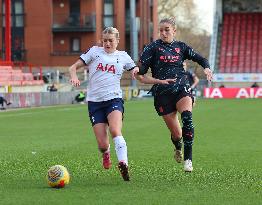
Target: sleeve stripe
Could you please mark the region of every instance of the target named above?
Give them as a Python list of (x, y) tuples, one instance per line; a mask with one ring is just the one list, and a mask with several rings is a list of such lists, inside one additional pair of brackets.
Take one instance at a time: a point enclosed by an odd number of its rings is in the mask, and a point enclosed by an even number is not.
[(79, 58), (81, 61), (82, 59), (82, 62), (86, 65), (87, 65), (85, 61), (80, 57)]
[(135, 66), (131, 68), (126, 71), (131, 71), (132, 70), (136, 67), (137, 67), (139, 66)]

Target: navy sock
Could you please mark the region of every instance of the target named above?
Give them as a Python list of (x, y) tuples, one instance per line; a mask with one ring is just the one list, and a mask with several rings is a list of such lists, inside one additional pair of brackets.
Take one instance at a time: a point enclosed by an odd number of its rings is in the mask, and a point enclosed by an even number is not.
[(194, 139), (194, 128), (192, 120), (192, 113), (189, 111), (185, 111), (181, 113), (181, 117), (183, 125), (182, 132), (183, 139), (184, 145), (184, 160), (188, 160), (188, 159), (192, 161), (192, 147)]
[(173, 139), (172, 134), (171, 136), (171, 140), (174, 145), (176, 149), (177, 150), (181, 150), (182, 148), (182, 137), (178, 140), (177, 141)]

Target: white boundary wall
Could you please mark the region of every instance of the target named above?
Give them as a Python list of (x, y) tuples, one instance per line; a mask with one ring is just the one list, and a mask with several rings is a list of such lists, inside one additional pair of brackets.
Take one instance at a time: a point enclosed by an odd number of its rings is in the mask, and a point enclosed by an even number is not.
[(56, 105), (67, 104), (71, 104), (75, 97), (79, 92), (71, 91), (73, 92), (40, 92), (20, 93), (6, 93), (2, 95), (8, 100), (6, 101), (10, 101), (13, 103), (8, 107), (12, 108), (16, 108), (35, 107), (45, 106)]
[[(8, 107), (13, 108), (37, 107), (44, 106), (59, 105), (68, 104), (72, 104), (72, 101), (74, 101), (75, 97), (79, 92), (80, 91), (71, 91), (69, 92), (39, 92), (17, 93), (4, 93), (3, 96), (8, 100), (6, 101), (10, 101), (13, 103)], [(148, 94), (148, 90), (139, 89), (130, 87), (126, 87), (128, 88), (122, 88), (123, 95), (123, 99), (126, 100), (137, 99), (141, 99), (147, 97), (152, 97), (152, 95)]]

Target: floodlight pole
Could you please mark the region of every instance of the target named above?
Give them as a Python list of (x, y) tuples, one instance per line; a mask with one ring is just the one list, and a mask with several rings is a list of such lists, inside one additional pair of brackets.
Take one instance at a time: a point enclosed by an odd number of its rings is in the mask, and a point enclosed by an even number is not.
[(8, 61), (6, 62), (11, 63), (11, 0), (5, 0), (5, 61)]
[[(138, 36), (136, 20), (136, 0), (130, 0), (130, 41), (131, 55), (132, 59), (136, 62), (138, 61)], [(136, 81), (134, 80), (131, 81), (131, 86), (136, 86)]]

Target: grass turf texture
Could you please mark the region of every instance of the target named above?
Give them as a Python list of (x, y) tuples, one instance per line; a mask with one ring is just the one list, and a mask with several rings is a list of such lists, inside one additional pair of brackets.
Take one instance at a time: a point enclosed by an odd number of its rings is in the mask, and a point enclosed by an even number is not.
[[(151, 100), (125, 102), (125, 114), (123, 134), (128, 144), (128, 148), (131, 182), (124, 182), (115, 166), (109, 170), (102, 169), (101, 158), (98, 152), (95, 138), (88, 118), (86, 106), (64, 106), (19, 110), (4, 112), (0, 112), (0, 204), (108, 204), (219, 204), (261, 204), (262, 198), (262, 165), (261, 161), (262, 151), (261, 125), (262, 113), (262, 104), (261, 99), (241, 100), (199, 100), (193, 112), (195, 128), (195, 143), (193, 149), (194, 173), (184, 173), (182, 165), (176, 163), (173, 157), (173, 147), (171, 143), (169, 133), (161, 119), (155, 112)], [(62, 189), (55, 189), (49, 188), (46, 182), (46, 173), (49, 167), (56, 164), (60, 164), (67, 167), (71, 175), (70, 185)], [(113, 164), (117, 165), (113, 142), (111, 148)]]

